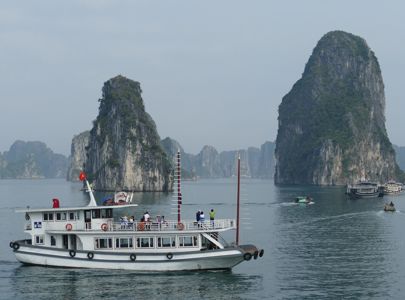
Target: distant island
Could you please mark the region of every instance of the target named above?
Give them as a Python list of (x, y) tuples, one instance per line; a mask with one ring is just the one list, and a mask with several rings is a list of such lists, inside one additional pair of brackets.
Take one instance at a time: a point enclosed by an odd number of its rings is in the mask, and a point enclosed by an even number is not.
[(65, 178), (68, 163), (68, 159), (64, 155), (55, 153), (42, 142), (37, 141), (27, 142), (18, 140), (12, 144), (9, 150), (2, 153), (0, 153), (0, 179), (29, 179), (52, 178)]

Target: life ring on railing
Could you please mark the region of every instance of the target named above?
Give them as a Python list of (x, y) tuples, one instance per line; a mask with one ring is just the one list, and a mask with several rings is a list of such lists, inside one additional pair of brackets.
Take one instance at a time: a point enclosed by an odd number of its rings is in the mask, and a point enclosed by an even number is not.
[(140, 222), (137, 226), (137, 230), (139, 231), (143, 231), (145, 227), (145, 223), (144, 222)]
[(75, 257), (76, 253), (76, 251), (74, 250), (70, 250), (69, 253), (70, 257), (73, 257), (71, 258)]
[(169, 260), (171, 260), (173, 258), (173, 254), (171, 253), (167, 253), (167, 255), (166, 255)]
[(88, 258), (88, 259), (92, 260), (94, 257), (94, 253), (92, 252), (88, 252), (87, 256)]
[(103, 231), (107, 231), (108, 229), (108, 225), (105, 223), (104, 222), (101, 226), (101, 228)]
[(71, 231), (72, 229), (72, 224), (68, 223), (68, 225), (67, 223), (65, 227), (67, 231)]
[(130, 259), (131, 261), (135, 261), (136, 260), (136, 256), (133, 252), (131, 255), (130, 253)]
[(179, 231), (180, 230), (184, 230), (184, 224), (182, 223), (178, 223), (177, 227)]
[(243, 256), (244, 260), (248, 261), (252, 258), (252, 254), (250, 253), (245, 253)]
[(16, 252), (20, 247), (20, 245), (16, 242), (14, 242), (13, 244), (13, 248)]

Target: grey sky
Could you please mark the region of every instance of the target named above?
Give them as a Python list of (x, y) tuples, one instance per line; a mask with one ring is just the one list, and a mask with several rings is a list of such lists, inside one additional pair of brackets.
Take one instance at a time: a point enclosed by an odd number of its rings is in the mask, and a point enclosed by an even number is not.
[(0, 5), (0, 89), (1, 127), (0, 151), (5, 151), (17, 139), (42, 141), (58, 153), (69, 154), (72, 136), (89, 129), (98, 112), (98, 102), (103, 82), (119, 74), (140, 82), (146, 109), (155, 121), (161, 138), (169, 136), (179, 141), (188, 153), (197, 153), (206, 143), (215, 146), (219, 151), (258, 146), (267, 140), (275, 140), (277, 132), (277, 110), (282, 98), (301, 76), (306, 62), (317, 42), (326, 32), (333, 30), (344, 30), (363, 37), (376, 55), (381, 67), (385, 85), (387, 130), (392, 143), (405, 146), (403, 90), (405, 63), (404, 53), (405, 39), (405, 5), (400, 1), (171, 1), (101, 1), (2, 1)]

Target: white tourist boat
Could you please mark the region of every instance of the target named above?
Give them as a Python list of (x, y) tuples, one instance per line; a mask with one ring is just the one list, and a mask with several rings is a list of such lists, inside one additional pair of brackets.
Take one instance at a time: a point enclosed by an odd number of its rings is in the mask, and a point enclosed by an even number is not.
[(346, 192), (350, 197), (355, 198), (368, 198), (381, 197), (384, 195), (383, 191), (383, 187), (377, 184), (377, 183), (366, 181), (362, 181), (354, 185), (348, 185), (347, 188), (347, 192)]
[(389, 195), (398, 194), (402, 192), (402, 183), (397, 182), (393, 181), (388, 181), (388, 182), (384, 184), (384, 194)]
[[(239, 245), (239, 209), (237, 213), (237, 219), (220, 219), (213, 221), (197, 222), (193, 220), (182, 220), (180, 214), (181, 199), (180, 184), (180, 155), (178, 152), (178, 164), (175, 176), (178, 180), (177, 196), (178, 200), (178, 220), (166, 220), (142, 222), (138, 221), (117, 222), (115, 216), (121, 208), (137, 207), (137, 204), (129, 204), (98, 206), (88, 181), (84, 178), (91, 199), (86, 207), (73, 207), (69, 208), (59, 207), (57, 199), (54, 199), (54, 207), (50, 208), (34, 209), (29, 208), (17, 211), (25, 214), (26, 221), (25, 232), (29, 235), (28, 239), (9, 242), (17, 260), (25, 264), (61, 267), (82, 268), (119, 269), (147, 272), (195, 270), (228, 270), (246, 260), (263, 256), (264, 251), (259, 249), (253, 245)], [(236, 229), (236, 242), (229, 244), (222, 239), (221, 234), (227, 231)]]

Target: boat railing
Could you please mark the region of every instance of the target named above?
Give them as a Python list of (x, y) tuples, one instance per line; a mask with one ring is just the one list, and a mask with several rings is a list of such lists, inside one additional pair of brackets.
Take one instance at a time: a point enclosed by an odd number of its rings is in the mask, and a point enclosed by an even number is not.
[[(196, 230), (207, 231), (227, 229), (234, 228), (236, 224), (235, 220), (231, 219), (220, 219), (212, 221), (209, 220), (200, 222), (189, 220), (183, 220), (180, 222), (170, 220), (162, 222), (143, 222), (137, 221), (133, 222), (110, 222), (102, 229), (105, 231), (180, 231), (184, 230), (185, 231)], [(85, 229), (90, 231), (92, 229)]]

